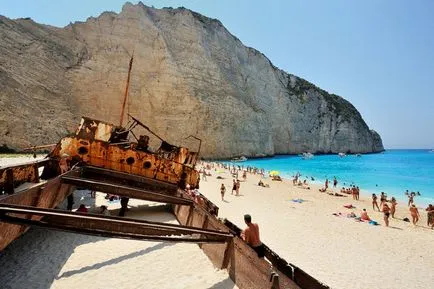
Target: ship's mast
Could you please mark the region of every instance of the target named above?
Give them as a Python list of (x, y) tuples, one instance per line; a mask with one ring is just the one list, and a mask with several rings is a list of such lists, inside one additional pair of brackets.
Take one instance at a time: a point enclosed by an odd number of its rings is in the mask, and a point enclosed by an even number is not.
[(127, 80), (124, 97), (123, 103), (121, 111), (120, 120), (120, 126), (124, 125), (123, 124), (123, 120), (125, 107), (127, 101), (129, 88), (130, 76), (132, 68), (133, 61), (133, 57), (134, 53), (133, 51), (133, 55), (132, 55), (129, 63), (129, 67)]

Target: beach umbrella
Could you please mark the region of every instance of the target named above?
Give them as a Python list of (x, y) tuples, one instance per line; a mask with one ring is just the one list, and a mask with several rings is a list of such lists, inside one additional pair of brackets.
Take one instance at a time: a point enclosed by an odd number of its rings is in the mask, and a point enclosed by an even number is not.
[(269, 175), (272, 176), (276, 176), (280, 175), (279, 171), (275, 170), (271, 171), (270, 171)]

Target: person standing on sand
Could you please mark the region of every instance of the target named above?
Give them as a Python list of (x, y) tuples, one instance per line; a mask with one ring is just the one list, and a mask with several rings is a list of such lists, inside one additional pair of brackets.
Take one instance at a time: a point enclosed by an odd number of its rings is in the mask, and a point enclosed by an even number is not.
[(357, 196), (355, 195), (357, 195), (356, 188), (353, 186), (351, 189), (351, 193), (354, 200), (357, 200)]
[(434, 228), (434, 206), (432, 204), (428, 204), (430, 205), (426, 208), (427, 214), (427, 222), (428, 228), (431, 224), (432, 228)]
[(381, 192), (380, 199), (380, 207), (381, 209), (383, 205), (386, 201), (387, 197), (384, 192)]
[(336, 188), (336, 187), (338, 183), (338, 182), (335, 176), (333, 182), (333, 187)]
[(239, 196), (240, 182), (237, 178), (236, 185), (236, 196)]
[(261, 241), (260, 240), (259, 232), (259, 228), (258, 224), (254, 223), (251, 222), (251, 217), (249, 214), (245, 214), (247, 215), (244, 215), (244, 220), (247, 226), (247, 228), (241, 233), (241, 237), (257, 254), (259, 258), (263, 258), (265, 255), (265, 248)]
[(223, 202), (224, 200), (224, 195), (226, 191), (226, 189), (223, 183), (222, 182), (220, 190), (221, 192), (221, 198)]
[(233, 179), (233, 184), (231, 194), (233, 195), (234, 190), (236, 193), (237, 189), (237, 185), (235, 179)]
[(328, 179), (326, 179), (325, 184), (325, 190), (329, 189), (328, 188), (328, 186), (329, 182)]
[(412, 218), (412, 222), (416, 227), (417, 222), (419, 221), (420, 215), (417, 208), (414, 204), (412, 204), (409, 210)]
[(408, 195), (408, 191), (407, 189), (408, 201), (408, 206), (410, 207), (414, 202), (414, 194), (413, 192), (409, 194)]
[(246, 181), (247, 177), (247, 172), (245, 171), (243, 171), (243, 175), (242, 176), (244, 181)]
[(377, 202), (377, 198), (376, 194), (372, 194), (372, 202), (374, 212), (375, 210), (375, 206), (379, 212), (380, 210), (380, 209)]
[(382, 211), (384, 214), (384, 220), (387, 228), (389, 225), (390, 208), (389, 207), (385, 201), (382, 207)]
[(390, 210), (392, 218), (395, 218), (394, 214), (395, 214), (397, 202), (395, 198), (393, 196), (391, 199), (391, 208)]

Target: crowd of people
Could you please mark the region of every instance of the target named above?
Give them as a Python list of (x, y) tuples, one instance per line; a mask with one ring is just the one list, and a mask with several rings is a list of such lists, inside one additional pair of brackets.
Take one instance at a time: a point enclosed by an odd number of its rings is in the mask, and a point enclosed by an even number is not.
[[(248, 173), (259, 175), (264, 178), (265, 173), (264, 169), (248, 166), (245, 167), (241, 165), (235, 164), (214, 163), (206, 165), (208, 169), (221, 168), (229, 170), (234, 178), (233, 181), (231, 194), (239, 195), (240, 191), (240, 185), (239, 176), (241, 174), (244, 181), (246, 181)], [(372, 194), (372, 210), (380, 212), (383, 217), (384, 224), (389, 227), (390, 221), (390, 217), (396, 219), (395, 215), (398, 202), (394, 197), (388, 198), (385, 192), (381, 192), (379, 196)], [(333, 191), (337, 189), (339, 182), (334, 176), (331, 182), (327, 177), (324, 183), (324, 186), (318, 190), (336, 196), (340, 196), (351, 195), (353, 200), (357, 201), (360, 200), (360, 187), (354, 184), (349, 185), (342, 187), (339, 192)], [(420, 196), (420, 192), (409, 192), (408, 190), (404, 193), (408, 196), (409, 218), (403, 218), (404, 221), (410, 221), (416, 226), (420, 219), (420, 214), (418, 209), (414, 203), (416, 196)], [(292, 178), (293, 185), (305, 189), (310, 189), (308, 182), (308, 177), (302, 177), (301, 173), (297, 172)], [(434, 213), (433, 206), (429, 205), (426, 209), (428, 215), (427, 225), (434, 229)], [(367, 211), (364, 208), (360, 215), (360, 219), (366, 221), (371, 221)], [(226, 192), (226, 186), (222, 183), (220, 189), (222, 202)], [(258, 181), (258, 186), (265, 187), (270, 187), (262, 178)], [(270, 179), (273, 180), (276, 176), (269, 174)], [(310, 180), (315, 181), (314, 177), (310, 177)], [(277, 176), (281, 180), (281, 176)]]

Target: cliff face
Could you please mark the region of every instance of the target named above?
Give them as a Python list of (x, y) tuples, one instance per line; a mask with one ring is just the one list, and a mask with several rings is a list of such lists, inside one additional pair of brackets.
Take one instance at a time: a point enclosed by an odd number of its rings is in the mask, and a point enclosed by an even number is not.
[(11, 147), (19, 147), (57, 142), (60, 137), (73, 130), (82, 114), (118, 123), (130, 55), (134, 50), (134, 60), (130, 89), (129, 112), (139, 118), (171, 143), (180, 144), (187, 135), (195, 135), (203, 139), (202, 156), (210, 158), (223, 158), (241, 155), (252, 156), (308, 152), (335, 153), (341, 152), (364, 153), (382, 151), (383, 147), (380, 136), (369, 129), (359, 113), (349, 102), (338, 96), (332, 95), (302, 79), (278, 69), (261, 53), (245, 46), (225, 29), (221, 23), (186, 9), (153, 9), (140, 4), (134, 5), (126, 3), (120, 13), (104, 13), (97, 18), (90, 18), (85, 22), (72, 24), (62, 29), (38, 24), (29, 19), (11, 20), (0, 16), (0, 141), (0, 145), (4, 143)]

